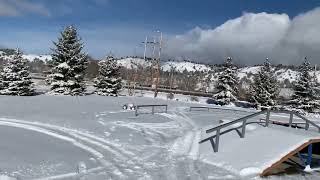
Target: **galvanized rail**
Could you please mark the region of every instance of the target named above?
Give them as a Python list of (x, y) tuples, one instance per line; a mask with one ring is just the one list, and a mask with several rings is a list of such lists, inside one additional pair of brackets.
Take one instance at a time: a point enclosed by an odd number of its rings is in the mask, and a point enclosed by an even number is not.
[[(165, 109), (165, 110), (160, 112), (165, 113), (167, 113), (168, 109), (168, 105), (137, 105), (135, 109), (135, 116), (138, 116), (140, 114), (154, 114), (155, 112), (155, 108), (158, 107), (164, 107)], [(144, 108), (149, 108), (147, 107), (151, 107), (151, 113), (143, 113), (138, 111), (139, 109)]]
[[(266, 118), (264, 123), (264, 127), (268, 127), (270, 123), (270, 116), (271, 112), (276, 113), (289, 114), (290, 116), (288, 124), (289, 127), (292, 127), (294, 123), (293, 122), (293, 117), (294, 115), (300, 118), (304, 121), (305, 121), (305, 130), (308, 130), (310, 126), (311, 125), (316, 128), (317, 128), (319, 133), (320, 133), (320, 126), (309, 120), (305, 117), (293, 111), (273, 110), (265, 110), (263, 111), (257, 112), (235, 120), (230, 122), (224, 123), (213, 128), (206, 130), (206, 133), (209, 133), (216, 132), (216, 134), (201, 141), (198, 143), (203, 143), (207, 141), (210, 141), (214, 152), (218, 152), (219, 147), (220, 135), (225, 134), (226, 131), (230, 132), (231, 130), (229, 129), (224, 132), (221, 132), (221, 129), (228, 127), (237, 123), (242, 123), (242, 125), (236, 128), (232, 128), (232, 130), (237, 130), (238, 134), (239, 134), (240, 138), (245, 138), (246, 129), (246, 125), (249, 124), (253, 123), (257, 123), (261, 124), (261, 122), (248, 122), (248, 120), (257, 116), (264, 114), (266, 114)], [(241, 128), (241, 132), (238, 132), (238, 128)]]
[(232, 111), (243, 112), (251, 112), (249, 111), (234, 109), (232, 109), (217, 107), (199, 106), (193, 106), (189, 108), (189, 110), (190, 112), (196, 110), (201, 111), (199, 110), (203, 110), (210, 111), (211, 109), (213, 110), (217, 110), (215, 109), (220, 110)]

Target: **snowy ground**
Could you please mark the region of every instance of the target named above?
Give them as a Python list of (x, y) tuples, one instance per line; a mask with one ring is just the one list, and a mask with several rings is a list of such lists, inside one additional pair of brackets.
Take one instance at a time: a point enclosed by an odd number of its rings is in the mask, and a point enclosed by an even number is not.
[[(214, 110), (207, 112), (189, 112), (188, 107), (203, 103), (205, 99), (200, 98), (198, 104), (191, 104), (189, 98), (182, 95), (179, 100), (165, 100), (165, 96), (160, 94), (160, 98), (156, 99), (150, 98), (150, 94), (146, 93), (141, 97), (104, 97), (93, 95), (81, 97), (57, 96), (42, 95), (31, 97), (18, 97), (0, 96), (0, 175), (0, 180), (6, 176), (16, 177), (18, 179), (85, 179), (91, 180), (120, 179), (152, 179), (159, 180), (168, 179), (172, 180), (191, 179), (248, 179), (238, 174), (230, 171), (226, 168), (213, 165), (199, 159), (199, 143), (201, 136), (201, 128), (217, 124), (219, 120), (231, 120), (249, 114), (254, 110), (239, 109), (242, 111)], [(158, 113), (154, 115), (141, 115), (136, 117), (132, 111), (126, 111), (121, 108), (125, 103), (144, 104), (169, 104), (169, 113)], [(292, 175), (281, 177), (272, 177), (269, 179), (317, 179), (318, 175)], [(88, 171), (81, 170), (78, 166), (85, 165)]]

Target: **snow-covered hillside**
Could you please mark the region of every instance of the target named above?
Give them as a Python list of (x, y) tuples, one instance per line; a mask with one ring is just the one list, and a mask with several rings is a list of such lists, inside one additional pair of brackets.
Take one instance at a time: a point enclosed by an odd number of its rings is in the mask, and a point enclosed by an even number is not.
[[(36, 59), (46, 62), (47, 61), (52, 60), (52, 59), (51, 55), (45, 55), (29, 54), (24, 54), (22, 57), (27, 60), (30, 61), (34, 61)], [(13, 57), (11, 56), (13, 55), (9, 55), (3, 51), (0, 51), (0, 59), (4, 59), (7, 60)]]
[[(288, 69), (280, 69), (275, 71), (276, 76), (278, 81), (282, 83), (286, 82), (284, 81), (288, 81), (291, 83), (295, 81), (298, 77), (298, 72), (294, 70)], [(253, 76), (251, 75), (257, 74), (261, 67), (262, 66), (254, 66), (252, 67), (248, 67), (240, 68), (239, 70), (238, 77), (241, 79), (245, 77), (252, 80)], [(320, 71), (316, 71), (316, 76), (319, 83), (320, 81), (319, 82), (320, 75)], [(313, 76), (315, 72), (311, 70), (310, 75)]]
[(189, 72), (200, 71), (209, 71), (210, 69), (210, 67), (206, 65), (202, 64), (200, 64), (189, 62), (175, 62), (169, 61), (171, 62), (164, 62), (162, 65), (162, 70), (165, 71), (171, 71), (172, 68), (179, 72), (181, 72), (185, 71), (185, 70)]
[(257, 74), (259, 71), (261, 67), (262, 66), (256, 66), (252, 67), (246, 67), (239, 69), (238, 75), (239, 79), (241, 79), (245, 77), (250, 78), (249, 76), (255, 74)]
[[(164, 71), (171, 71), (171, 69), (175, 69), (176, 71), (181, 72), (185, 71), (185, 70), (189, 72), (200, 71), (206, 71), (210, 70), (210, 67), (207, 65), (194, 63), (190, 62), (182, 61), (176, 62), (172, 61), (169, 61), (165, 62), (161, 62), (161, 69)], [(152, 64), (153, 63), (149, 60), (145, 60), (140, 58), (124, 58), (118, 60), (118, 64), (121, 66), (129, 69), (136, 68), (140, 67), (140, 66), (145, 68), (151, 66)]]
[(118, 61), (118, 65), (124, 67), (128, 69), (135, 69), (140, 67), (144, 67), (145, 68), (151, 66), (152, 62), (150, 61), (145, 60), (140, 58), (125, 58), (123, 59), (119, 59)]
[[(183, 71), (192, 72), (199, 71), (206, 72), (212, 69), (207, 65), (203, 64), (184, 61), (165, 61), (161, 63), (161, 69), (164, 71), (170, 71), (173, 69), (179, 72), (185, 72)], [(135, 69), (151, 67), (152, 63), (150, 60), (146, 60), (139, 58), (127, 57), (129, 58), (123, 58), (118, 60), (119, 65), (128, 69)], [(298, 73), (297, 71), (283, 68), (276, 70), (276, 76), (279, 82), (283, 83), (287, 81), (291, 83), (295, 81), (297, 77)], [(253, 80), (253, 75), (256, 74), (260, 70), (261, 66), (250, 66), (244, 67), (239, 69), (238, 76), (240, 80), (244, 78), (251, 80)], [(36, 58), (45, 62), (52, 59), (51, 55), (42, 55), (30, 54), (26, 54), (22, 56), (29, 61), (34, 61)], [(0, 59), (8, 59), (12, 57), (12, 55), (8, 55), (4, 52), (0, 50)], [(320, 71), (317, 71), (316, 74), (318, 80), (320, 83)], [(216, 81), (217, 74), (211, 79)], [(314, 75), (314, 72), (310, 72), (310, 74)]]
[(27, 55), (23, 55), (23, 58), (28, 60), (29, 61), (34, 61), (36, 59), (46, 62), (47, 61), (53, 60), (52, 59), (51, 55), (41, 55), (29, 54), (25, 54)]
[[(164, 71), (171, 71), (172, 68), (176, 71), (181, 72), (187, 71), (188, 72), (202, 71), (204, 73), (212, 69), (208, 65), (190, 62), (184, 61), (168, 61), (166, 62), (162, 62), (161, 65), (161, 69)], [(145, 61), (144, 59), (138, 58), (125, 58), (118, 60), (118, 64), (123, 67), (130, 69), (134, 68), (143, 67), (143, 68), (150, 67), (152, 63), (151, 61)], [(291, 69), (283, 68), (284, 69), (279, 69), (275, 71), (276, 76), (279, 82), (283, 84), (286, 80), (287, 81), (291, 83), (295, 81), (297, 79), (298, 73), (297, 71)], [(262, 66), (247, 66), (249, 67), (244, 67), (239, 69), (238, 74), (238, 76), (240, 80), (244, 78), (251, 80), (253, 80), (253, 75), (257, 74), (261, 67)], [(320, 71), (317, 71), (316, 73), (318, 81), (320, 80)], [(217, 74), (219, 73), (217, 73), (212, 77), (214, 82), (217, 78)], [(314, 74), (313, 70), (310, 74)]]

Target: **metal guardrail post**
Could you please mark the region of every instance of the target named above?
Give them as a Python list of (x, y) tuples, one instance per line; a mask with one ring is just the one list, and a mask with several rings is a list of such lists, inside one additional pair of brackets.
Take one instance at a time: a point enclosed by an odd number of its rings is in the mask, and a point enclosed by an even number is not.
[(135, 111), (135, 116), (138, 116), (138, 106), (136, 106)]
[(309, 128), (309, 122), (306, 122), (305, 129), (306, 130), (310, 129)]
[(267, 110), (266, 118), (266, 122), (265, 126), (268, 127), (269, 126), (270, 118), (270, 109)]
[(245, 137), (246, 125), (247, 120), (244, 120), (242, 125), (242, 129), (241, 138), (244, 138)]
[(152, 114), (154, 114), (154, 106), (152, 106)]
[(166, 104), (165, 108), (166, 106), (165, 111), (166, 114), (168, 110), (168, 106)]
[(220, 133), (220, 129), (219, 128), (216, 132), (215, 142), (214, 147), (214, 152), (218, 152), (219, 146)]
[(289, 126), (290, 127), (292, 127), (293, 117), (293, 112), (290, 112)]
[(320, 133), (320, 126), (316, 124), (312, 121), (309, 120), (305, 117), (297, 113), (294, 113), (296, 116), (304, 120), (305, 122), (306, 120), (306, 123), (310, 124), (315, 127), (318, 128), (318, 132)]

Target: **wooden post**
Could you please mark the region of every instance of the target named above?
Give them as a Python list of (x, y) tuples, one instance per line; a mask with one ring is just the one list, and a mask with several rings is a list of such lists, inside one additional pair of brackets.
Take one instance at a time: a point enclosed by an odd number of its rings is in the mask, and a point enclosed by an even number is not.
[(165, 108), (165, 112), (166, 114), (168, 110), (168, 106), (166, 104)]
[(214, 152), (218, 152), (219, 146), (220, 131), (220, 130), (219, 128), (216, 132), (216, 135), (214, 147)]
[(270, 109), (267, 110), (266, 118), (266, 122), (265, 126), (268, 127), (269, 126), (270, 116)]
[(241, 138), (244, 138), (245, 137), (246, 125), (246, 121), (248, 120), (244, 120), (243, 122), (242, 129)]
[(293, 112), (291, 110), (290, 114), (289, 125), (289, 127), (292, 127), (293, 117)]

